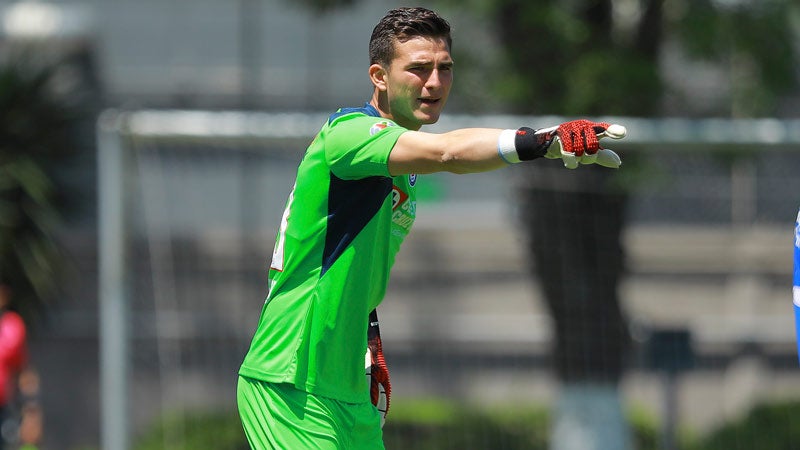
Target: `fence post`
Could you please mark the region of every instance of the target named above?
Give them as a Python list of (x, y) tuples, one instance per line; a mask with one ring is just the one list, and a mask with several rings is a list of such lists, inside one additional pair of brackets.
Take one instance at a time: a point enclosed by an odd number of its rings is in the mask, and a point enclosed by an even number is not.
[(128, 395), (128, 308), (125, 269), (125, 201), (124, 190), (125, 178), (124, 151), (121, 144), (119, 131), (120, 115), (112, 110), (102, 114), (97, 124), (98, 150), (99, 288), (99, 323), (101, 419), (101, 447), (105, 450), (127, 450), (129, 444)]

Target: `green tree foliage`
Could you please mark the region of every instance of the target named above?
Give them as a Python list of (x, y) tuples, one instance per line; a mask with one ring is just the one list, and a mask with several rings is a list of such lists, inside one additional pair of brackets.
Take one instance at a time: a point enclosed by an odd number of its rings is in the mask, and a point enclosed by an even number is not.
[[(384, 441), (388, 449), (502, 449), (543, 449), (549, 448), (549, 433), (552, 418), (542, 406), (493, 408), (489, 409), (440, 401), (402, 401), (394, 406), (384, 430)], [(800, 411), (800, 403), (794, 399), (756, 405), (742, 416), (700, 435), (690, 429), (681, 434), (678, 448), (693, 450), (740, 450), (756, 448), (760, 450), (793, 450), (800, 439), (800, 430), (794, 422)], [(234, 412), (197, 412), (188, 416), (164, 418), (138, 438), (134, 446), (135, 450), (145, 450), (169, 448), (173, 450), (211, 448), (222, 450), (243, 450), (248, 448), (238, 415)], [(634, 407), (629, 417), (632, 428), (635, 447), (640, 450), (656, 450), (659, 445), (658, 420), (648, 412)]]
[(60, 77), (61, 63), (34, 57), (35, 52), (25, 51), (16, 52), (0, 62), (0, 278), (11, 287), (14, 304), (29, 324), (42, 311), (45, 305), (58, 292), (60, 268), (63, 258), (57, 242), (61, 213), (65, 204), (65, 194), (53, 174), (75, 154), (74, 139), (75, 123), (81, 116)]
[[(490, 449), (499, 450), (546, 450), (549, 446), (549, 437), (552, 419), (544, 406), (497, 406), (490, 408), (438, 400), (406, 400), (395, 405), (383, 430), (384, 442), (387, 449), (448, 450)], [(136, 439), (133, 449), (138, 450), (154, 450), (158, 449), (183, 450), (194, 449), (243, 450), (249, 448), (237, 413), (227, 412), (196, 412), (186, 415), (163, 417)], [(637, 450), (655, 450), (658, 446), (658, 432), (656, 420), (649, 414), (643, 411), (637, 411), (629, 417), (633, 427), (633, 437)]]
[(730, 76), (731, 94), (729, 114), (735, 117), (772, 115), (775, 111), (775, 106), (782, 94), (797, 86), (797, 78), (794, 68), (797, 62), (796, 51), (792, 48), (793, 38), (791, 19), (793, 15), (792, 4), (787, 0), (769, 0), (757, 2), (700, 0), (688, 1), (679, 4), (682, 12), (674, 24), (682, 46), (690, 57), (715, 63), (726, 70)]
[[(676, 44), (688, 58), (712, 63), (729, 75), (730, 93), (726, 104), (706, 113), (717, 115), (753, 116), (774, 114), (781, 95), (797, 86), (796, 53), (792, 48), (792, 3), (788, 0), (749, 1), (729, 0), (577, 0), (573, 1), (545, 0), (468, 0), (457, 4), (463, 10), (472, 11), (490, 24), (502, 47), (504, 66), (490, 71), (491, 89), (504, 99), (514, 112), (527, 114), (656, 116), (661, 114), (662, 100), (674, 87), (668, 85), (663, 76), (664, 71), (680, 72), (681, 68), (663, 66), (662, 57), (667, 44)], [(443, 5), (456, 6), (455, 0), (440, 0)]]
[(553, 0), (502, 0), (486, 3), (480, 0), (473, 0), (472, 6), (487, 19), (499, 41), (506, 70), (498, 70), (491, 87), (504, 99), (510, 110), (523, 114), (598, 115), (649, 115), (658, 108), (661, 79), (657, 63), (661, 42), (661, 2), (650, 2), (644, 5), (637, 22), (618, 25), (614, 19), (613, 2), (600, 0), (565, 2)]
[(789, 450), (797, 448), (800, 437), (800, 429), (796, 424), (796, 418), (800, 412), (800, 402), (793, 400), (784, 400), (779, 402), (759, 404), (754, 407), (744, 416), (724, 424), (701, 439), (691, 450), (740, 450), (756, 448), (760, 450)]
[(188, 416), (180, 415), (163, 418), (142, 436), (138, 439), (133, 448), (137, 450), (160, 450), (164, 449), (181, 450), (213, 449), (220, 450), (246, 450), (250, 448), (246, 440), (238, 414), (226, 412), (198, 412)]

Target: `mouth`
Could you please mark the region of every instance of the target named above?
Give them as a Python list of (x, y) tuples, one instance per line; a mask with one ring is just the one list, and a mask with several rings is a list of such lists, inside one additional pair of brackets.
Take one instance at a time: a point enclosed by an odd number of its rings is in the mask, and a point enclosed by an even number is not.
[(440, 103), (441, 99), (437, 98), (419, 98), (418, 101), (423, 105), (430, 106), (434, 106)]

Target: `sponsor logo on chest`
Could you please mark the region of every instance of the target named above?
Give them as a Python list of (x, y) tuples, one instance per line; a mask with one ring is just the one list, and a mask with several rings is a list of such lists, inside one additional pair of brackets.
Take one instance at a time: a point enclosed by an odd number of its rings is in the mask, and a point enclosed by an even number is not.
[[(404, 235), (408, 233), (415, 219), (416, 213), (416, 200), (412, 200), (408, 192), (396, 184), (392, 187), (392, 211), (393, 233)], [(408, 175), (409, 187), (413, 187), (416, 182), (416, 175)]]

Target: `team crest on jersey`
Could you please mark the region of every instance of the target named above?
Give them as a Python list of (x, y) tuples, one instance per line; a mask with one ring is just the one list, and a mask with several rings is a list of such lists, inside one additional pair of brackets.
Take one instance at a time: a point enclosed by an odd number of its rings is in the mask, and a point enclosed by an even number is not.
[(408, 178), (410, 187), (411, 186), (413, 186), (416, 184), (417, 178), (417, 174), (409, 174)]
[(401, 237), (405, 236), (409, 231), (415, 219), (416, 213), (416, 201), (411, 200), (409, 193), (395, 185), (392, 190), (392, 234)]
[(371, 136), (376, 134), (390, 126), (394, 126), (394, 123), (389, 121), (381, 121), (372, 125), (369, 131), (369, 132)]
[(392, 193), (392, 209), (394, 210), (408, 199), (408, 194), (404, 192), (396, 186), (393, 186)]

